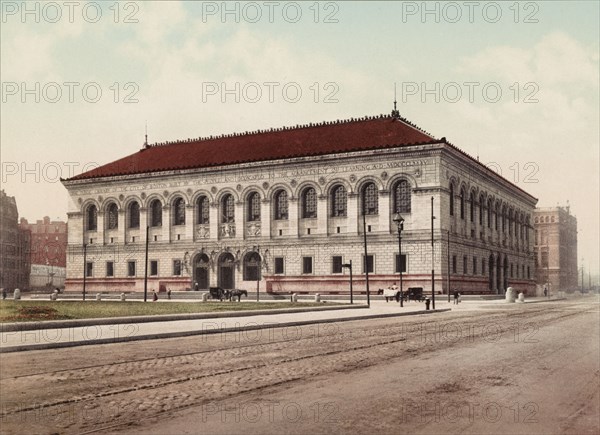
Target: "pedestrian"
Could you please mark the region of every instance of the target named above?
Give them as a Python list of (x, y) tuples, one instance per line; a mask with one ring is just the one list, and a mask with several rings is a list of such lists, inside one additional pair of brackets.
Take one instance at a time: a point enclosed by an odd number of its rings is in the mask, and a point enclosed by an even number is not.
[(198, 283), (196, 281), (194, 284), (194, 291), (198, 291), (199, 289)]
[(153, 301), (157, 301), (158, 299), (158, 295), (154, 289), (153, 291)]
[(5, 288), (2, 288), (2, 299), (5, 300), (7, 296), (7, 292)]
[(544, 295), (546, 298), (547, 294), (547, 287), (544, 287)]
[(171, 289), (168, 289), (167, 292), (167, 296), (169, 301), (171, 298)]
[(454, 304), (458, 304), (459, 294), (460, 293), (456, 290), (455, 289), (453, 293), (454, 299)]

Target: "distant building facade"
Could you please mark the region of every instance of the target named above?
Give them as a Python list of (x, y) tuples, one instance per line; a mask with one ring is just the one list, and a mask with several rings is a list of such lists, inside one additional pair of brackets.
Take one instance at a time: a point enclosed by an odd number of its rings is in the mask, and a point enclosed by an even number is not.
[[(136, 153), (62, 182), (69, 192), (68, 231), (67, 290), (81, 290), (85, 272), (87, 289), (94, 291), (141, 291), (144, 282), (146, 230), (148, 226), (149, 253), (148, 266), (149, 288), (181, 290), (217, 286), (274, 292), (348, 292), (348, 270), (341, 265), (352, 262), (356, 291), (365, 291), (365, 267), (369, 272), (371, 291), (399, 282), (399, 272), (403, 272), (404, 289), (415, 285), (431, 292), (431, 269), (435, 269), (435, 292), (445, 293), (455, 288), (464, 293), (503, 294), (508, 285), (529, 293), (535, 289), (535, 264), (531, 221), (538, 200), (445, 140), (436, 139), (396, 114), (379, 116), (148, 145)], [(401, 254), (398, 247), (397, 213), (404, 219)], [(363, 237), (367, 232), (368, 252), (365, 257)], [(433, 201), (433, 250), (431, 222), (432, 197)]]
[(561, 207), (537, 208), (534, 213), (535, 243), (534, 247), (537, 259), (537, 273), (536, 282), (543, 287), (549, 285), (549, 291), (574, 291), (578, 285), (577, 262), (577, 219), (571, 214), (568, 206)]
[(31, 265), (30, 282), (30, 288), (52, 288), (56, 287), (63, 288), (66, 275), (67, 228), (66, 222), (62, 221), (53, 221), (47, 216), (42, 219), (30, 224), (24, 217), (20, 219), (19, 227), (24, 230), (28, 230), (31, 235), (31, 242), (30, 261)]
[(29, 252), (30, 250), (30, 232), (25, 229), (20, 229), (18, 223), (18, 209), (15, 198), (8, 196), (3, 189), (0, 194), (0, 238), (1, 242), (0, 253), (0, 287), (9, 290), (14, 290), (16, 287), (22, 290), (29, 288), (30, 262)]

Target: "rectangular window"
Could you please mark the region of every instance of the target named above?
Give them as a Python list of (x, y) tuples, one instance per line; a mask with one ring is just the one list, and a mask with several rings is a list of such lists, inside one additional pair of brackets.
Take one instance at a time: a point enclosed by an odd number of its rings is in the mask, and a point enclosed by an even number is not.
[(114, 275), (114, 263), (111, 261), (110, 261), (106, 263), (106, 276), (109, 277), (113, 277)]
[(181, 274), (181, 260), (177, 259), (175, 260), (173, 260), (173, 275), (176, 276), (180, 276)]
[(93, 263), (91, 262), (87, 262), (86, 265), (86, 277), (92, 277), (93, 275)]
[(463, 259), (463, 274), (466, 275), (467, 273), (467, 256), (464, 256)]
[(332, 259), (332, 273), (336, 274), (342, 273), (342, 267), (343, 261), (342, 256), (333, 256)]
[(406, 273), (407, 269), (407, 258), (406, 254), (402, 254), (401, 257), (397, 254), (395, 256), (395, 273), (400, 273), (401, 270), (403, 272), (401, 273)]
[(481, 266), (482, 264), (482, 275), (485, 275), (486, 273), (486, 261), (484, 257), (482, 260)]
[(477, 261), (476, 257), (473, 257), (472, 265), (473, 267), (472, 274), (475, 275), (477, 274)]
[(158, 274), (158, 261), (156, 260), (151, 260), (150, 263), (150, 276), (157, 276)]
[(527, 279), (531, 279), (531, 275), (530, 266), (527, 266)]
[(456, 256), (452, 256), (452, 273), (457, 273), (457, 258)]
[[(366, 258), (366, 264), (368, 273), (374, 273), (374, 256), (372, 255), (367, 255)], [(363, 273), (365, 273), (365, 258), (363, 254)]]
[(305, 274), (312, 274), (313, 272), (313, 258), (311, 257), (302, 257), (302, 273)]
[(514, 267), (512, 266), (514, 266), (511, 262), (510, 267), (510, 277), (513, 278), (514, 276)]
[(284, 274), (284, 258), (282, 257), (275, 257), (274, 262), (274, 273), (277, 274)]
[(134, 261), (128, 261), (127, 265), (128, 267), (128, 276), (132, 277), (135, 276), (136, 276), (136, 262)]

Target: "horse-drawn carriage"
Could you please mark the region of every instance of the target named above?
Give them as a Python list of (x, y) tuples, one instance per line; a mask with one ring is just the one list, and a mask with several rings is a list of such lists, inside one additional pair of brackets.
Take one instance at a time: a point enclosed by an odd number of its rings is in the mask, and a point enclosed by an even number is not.
[(239, 303), (242, 295), (247, 297), (248, 295), (246, 290), (235, 289), (227, 290), (229, 289), (224, 289), (220, 287), (209, 287), (209, 295), (211, 299), (217, 299), (221, 301), (227, 299), (230, 301), (234, 300), (236, 297)]
[[(406, 290), (402, 292), (403, 301), (408, 301), (412, 300), (421, 302), (425, 300), (422, 287), (411, 287)], [(383, 295), (386, 301), (394, 300), (398, 303), (400, 301), (401, 293), (397, 286), (393, 286), (386, 289), (379, 289), (378, 294)]]

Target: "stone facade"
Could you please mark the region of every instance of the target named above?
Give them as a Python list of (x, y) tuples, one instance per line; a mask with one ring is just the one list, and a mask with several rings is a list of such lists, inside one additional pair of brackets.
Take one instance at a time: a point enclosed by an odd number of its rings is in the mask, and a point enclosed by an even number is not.
[(0, 194), (0, 237), (1, 241), (0, 256), (0, 288), (11, 290), (18, 288), (22, 290), (29, 288), (30, 262), (29, 264), (30, 242), (30, 232), (19, 228), (18, 223), (18, 210), (15, 198), (7, 196), (3, 189)]
[[(149, 242), (148, 271), (149, 289), (181, 290), (219, 285), (227, 287), (274, 292), (348, 292), (348, 270), (339, 266), (352, 261), (355, 291), (365, 291), (363, 230), (367, 232), (371, 291), (399, 282), (397, 224), (392, 220), (398, 210), (403, 218), (402, 249), (406, 264), (402, 287), (421, 287), (430, 292), (432, 264), (435, 271), (435, 289), (439, 293), (456, 288), (465, 293), (503, 293), (507, 285), (529, 293), (535, 289), (535, 265), (530, 234), (531, 218), (537, 200), (443, 139), (383, 148), (235, 163), (218, 166), (63, 180), (69, 194), (68, 231), (67, 290), (81, 290), (84, 270), (89, 291), (138, 291), (143, 289), (146, 228)], [(433, 197), (433, 263), (431, 216)]]
[(537, 283), (542, 287), (547, 287), (551, 292), (562, 291), (575, 291), (578, 286), (577, 257), (577, 220), (570, 212), (569, 206), (565, 207), (536, 208), (534, 215), (535, 241), (534, 247), (537, 259)]

